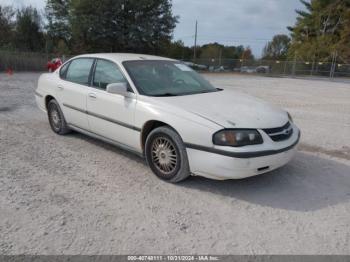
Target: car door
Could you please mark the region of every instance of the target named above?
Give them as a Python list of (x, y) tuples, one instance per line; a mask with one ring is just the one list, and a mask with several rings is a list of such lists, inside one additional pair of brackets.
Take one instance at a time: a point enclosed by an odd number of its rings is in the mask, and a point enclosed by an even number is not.
[(87, 100), (88, 86), (90, 82), (91, 71), (94, 60), (93, 58), (78, 58), (73, 60), (63, 67), (60, 71), (60, 80), (57, 87), (58, 87), (57, 96), (66, 119), (67, 123), (86, 130), (90, 130), (86, 111), (86, 104)]
[(88, 121), (92, 132), (114, 141), (136, 151), (141, 152), (140, 139), (140, 128), (134, 126), (134, 117), (136, 102), (137, 104), (136, 96), (132, 93), (128, 96), (113, 94), (106, 92), (107, 85), (111, 83), (126, 82), (127, 81), (116, 64), (108, 60), (101, 59), (97, 59), (94, 69), (91, 87), (89, 87), (87, 101)]

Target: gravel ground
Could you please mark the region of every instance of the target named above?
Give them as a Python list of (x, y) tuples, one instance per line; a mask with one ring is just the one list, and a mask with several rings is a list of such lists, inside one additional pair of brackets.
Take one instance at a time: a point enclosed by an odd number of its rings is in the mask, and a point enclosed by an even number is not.
[(299, 153), (290, 164), (269, 174), (238, 181), (215, 181), (197, 177), (193, 177), (180, 184), (174, 185), (160, 181), (150, 171), (142, 159), (104, 143), (76, 133), (64, 137), (55, 135), (50, 129), (45, 115), (37, 109), (34, 100), (34, 90), (39, 74), (29, 73), (17, 74), (11, 77), (0, 73), (0, 254), (208, 254), (350, 254), (350, 85), (344, 83), (276, 78), (249, 77), (228, 75), (206, 75), (217, 86), (236, 89), (257, 96), (288, 109), (293, 115), (303, 134)]

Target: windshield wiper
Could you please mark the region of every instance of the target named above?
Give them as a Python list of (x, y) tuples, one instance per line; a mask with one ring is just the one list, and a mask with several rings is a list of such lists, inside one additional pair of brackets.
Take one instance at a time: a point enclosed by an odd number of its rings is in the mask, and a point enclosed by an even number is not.
[(159, 97), (167, 97), (174, 96), (178, 96), (178, 94), (172, 93), (166, 93), (162, 94), (157, 94), (152, 96)]
[(215, 90), (211, 90), (199, 92), (202, 93), (210, 93), (222, 91), (224, 90), (220, 88), (215, 88)]
[(177, 94), (168, 92), (163, 94), (157, 94), (151, 96), (158, 97), (163, 97), (180, 96), (190, 95), (199, 94), (209, 93), (221, 91), (224, 89), (217, 88), (214, 90), (208, 90), (192, 92), (179, 93)]
[(211, 90), (199, 91), (184, 93), (184, 95), (191, 95), (202, 94), (216, 92), (221, 91), (223, 90), (214, 89), (216, 90)]

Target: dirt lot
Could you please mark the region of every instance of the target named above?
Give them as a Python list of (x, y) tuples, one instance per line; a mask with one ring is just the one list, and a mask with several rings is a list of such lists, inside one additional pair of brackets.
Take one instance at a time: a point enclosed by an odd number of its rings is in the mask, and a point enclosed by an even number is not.
[(209, 79), (218, 86), (236, 89), (257, 96), (288, 109), (302, 130), (301, 150), (289, 165), (270, 174), (238, 181), (216, 181), (195, 177), (177, 185), (162, 182), (151, 173), (142, 159), (106, 144), (76, 133), (64, 137), (55, 135), (50, 129), (46, 117), (34, 104), (34, 90), (39, 74), (22, 73), (9, 77), (0, 73), (0, 254), (131, 254), (187, 254), (191, 253), (232, 254), (350, 254), (350, 84), (320, 81), (217, 75), (207, 75)]

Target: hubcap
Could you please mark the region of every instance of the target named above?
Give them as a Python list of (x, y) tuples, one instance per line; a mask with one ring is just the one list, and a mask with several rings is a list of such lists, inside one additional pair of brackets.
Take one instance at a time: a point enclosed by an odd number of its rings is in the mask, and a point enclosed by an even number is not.
[(61, 121), (59, 113), (56, 108), (52, 108), (51, 113), (51, 117), (52, 123), (55, 129), (59, 129), (60, 127)]
[(164, 174), (169, 174), (175, 170), (177, 163), (177, 153), (174, 145), (172, 141), (167, 138), (163, 137), (158, 137), (153, 141), (152, 148), (152, 161), (156, 168)]

